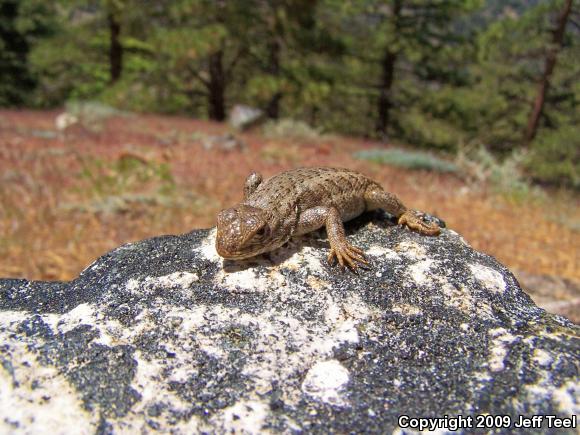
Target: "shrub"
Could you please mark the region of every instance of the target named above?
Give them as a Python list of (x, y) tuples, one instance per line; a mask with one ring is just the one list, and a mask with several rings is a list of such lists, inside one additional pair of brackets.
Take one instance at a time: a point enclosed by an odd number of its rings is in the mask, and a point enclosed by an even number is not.
[(566, 125), (557, 130), (541, 131), (534, 143), (530, 154), (524, 163), (526, 168), (532, 177), (537, 180), (554, 184), (567, 185), (577, 189), (580, 188), (580, 134), (577, 126), (571, 125)]
[(78, 123), (88, 130), (93, 131), (100, 131), (102, 128), (105, 120), (113, 116), (122, 114), (124, 113), (110, 106), (98, 102), (90, 101), (71, 101), (66, 103), (66, 112), (76, 119)]
[(493, 189), (499, 193), (507, 194), (514, 197), (525, 196), (532, 192), (530, 184), (524, 175), (523, 167), (527, 156), (526, 152), (521, 150), (516, 150), (502, 160), (494, 155), (482, 145), (476, 147), (466, 148), (464, 147), (460, 149), (456, 158), (456, 163), (466, 175), (479, 183), (489, 184)]
[(288, 138), (306, 140), (315, 140), (319, 139), (323, 136), (320, 131), (312, 127), (305, 122), (291, 119), (283, 119), (276, 121), (270, 121), (265, 124), (263, 128), (263, 134), (268, 137), (273, 138)]
[(421, 169), (444, 173), (453, 173), (458, 171), (457, 166), (453, 163), (437, 157), (429, 153), (417, 151), (412, 151), (396, 148), (389, 149), (375, 149), (362, 151), (355, 153), (355, 157), (361, 159), (394, 166), (411, 169)]

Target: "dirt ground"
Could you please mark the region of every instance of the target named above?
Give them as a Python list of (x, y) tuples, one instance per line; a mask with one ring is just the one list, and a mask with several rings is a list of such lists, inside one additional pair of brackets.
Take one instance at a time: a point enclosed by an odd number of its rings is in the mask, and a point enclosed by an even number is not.
[[(241, 199), (243, 181), (251, 170), (261, 171), (266, 177), (292, 167), (322, 165), (349, 167), (366, 173), (400, 196), (407, 205), (439, 216), (475, 248), (492, 255), (512, 269), (531, 293), (540, 293), (571, 318), (579, 318), (580, 302), (580, 205), (578, 196), (565, 191), (550, 191), (539, 197), (513, 200), (453, 175), (422, 171), (412, 171), (357, 160), (351, 155), (355, 151), (385, 146), (361, 139), (328, 137), (307, 140), (269, 139), (256, 132), (235, 135), (235, 140), (217, 137), (230, 132), (226, 125), (183, 118), (146, 115), (116, 116), (87, 127), (75, 125), (62, 132), (56, 130), (55, 121), (58, 111), (0, 111), (0, 276), (44, 280), (67, 280), (76, 276), (97, 257), (121, 244), (161, 234), (175, 234), (212, 226), (217, 212)], [(550, 287), (542, 279), (566, 284)]]

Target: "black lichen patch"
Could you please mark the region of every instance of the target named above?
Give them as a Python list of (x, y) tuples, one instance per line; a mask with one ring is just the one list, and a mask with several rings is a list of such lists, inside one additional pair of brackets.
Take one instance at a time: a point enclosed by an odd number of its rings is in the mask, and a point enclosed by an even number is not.
[(249, 388), (248, 378), (242, 372), (244, 365), (244, 358), (239, 352), (230, 354), (226, 362), (201, 352), (197, 352), (195, 360), (195, 367), (191, 367), (194, 373), (186, 380), (182, 382), (176, 381), (169, 381), (169, 389), (174, 392), (190, 406), (187, 415), (181, 415), (180, 418), (188, 418), (192, 413), (201, 417), (209, 417), (218, 411), (232, 405), (238, 401)]
[(0, 310), (23, 310), (36, 313), (63, 313), (77, 305), (87, 301), (83, 294), (72, 292), (69, 287), (69, 283), (63, 282), (49, 282), (29, 281), (21, 279), (0, 279)]
[(10, 347), (6, 345), (0, 345), (0, 367), (5, 370), (11, 379), (13, 388), (18, 387), (18, 382), (15, 377), (14, 367), (11, 359), (9, 356)]
[(111, 347), (92, 342), (98, 337), (98, 332), (87, 325), (81, 325), (63, 334), (57, 334), (37, 348), (39, 362), (44, 365), (53, 365), (75, 386), (81, 397), (86, 408), (93, 412), (100, 411), (104, 417), (123, 417), (140, 398), (139, 393), (132, 388), (131, 383), (136, 373), (137, 361), (133, 358), (134, 348), (124, 345)]

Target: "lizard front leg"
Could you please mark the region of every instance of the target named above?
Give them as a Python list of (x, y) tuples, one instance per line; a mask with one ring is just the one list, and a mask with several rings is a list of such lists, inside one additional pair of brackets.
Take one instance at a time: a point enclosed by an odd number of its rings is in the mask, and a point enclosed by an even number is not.
[(396, 196), (377, 187), (371, 187), (364, 195), (367, 210), (372, 210), (380, 208), (393, 215), (398, 219), (398, 225), (405, 225), (411, 229), (423, 234), (431, 236), (437, 236), (440, 232), (440, 227), (434, 223), (428, 223), (423, 220), (424, 213), (407, 208)]
[(244, 186), (243, 195), (244, 193), (244, 200), (248, 199), (248, 198), (257, 188), (262, 182), (263, 178), (261, 174), (256, 172), (251, 172), (253, 173), (249, 174), (245, 181)]
[(356, 272), (359, 263), (368, 265), (362, 250), (348, 243), (345, 234), (344, 228), (340, 214), (335, 207), (319, 206), (304, 211), (300, 216), (295, 234), (301, 235), (318, 229), (325, 225), (330, 245), (330, 252), (327, 259), (331, 264), (335, 257), (341, 267), (347, 266)]

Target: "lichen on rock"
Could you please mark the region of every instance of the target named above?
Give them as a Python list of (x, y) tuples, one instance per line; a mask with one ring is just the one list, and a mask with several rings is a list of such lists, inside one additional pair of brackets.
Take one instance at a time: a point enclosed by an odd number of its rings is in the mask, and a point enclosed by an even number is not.
[(375, 214), (348, 224), (349, 239), (367, 252), (373, 268), (354, 274), (326, 264), (327, 241), (319, 236), (297, 239), (270, 255), (236, 263), (222, 260), (214, 250), (215, 230), (199, 230), (183, 236), (164, 236), (123, 246), (98, 259), (76, 279), (67, 283), (47, 283), (0, 279), (0, 432), (30, 433), (40, 431), (114, 432), (161, 431), (176, 433), (213, 432), (257, 433), (262, 432), (393, 432), (399, 415), (422, 416), (501, 414), (517, 419), (518, 415), (550, 414), (568, 417), (579, 410), (578, 362), (580, 358), (579, 329), (563, 317), (551, 315), (536, 306), (520, 287), (511, 273), (494, 259), (469, 247), (458, 234), (445, 229), (439, 237), (425, 237), (399, 227), (388, 226)]

